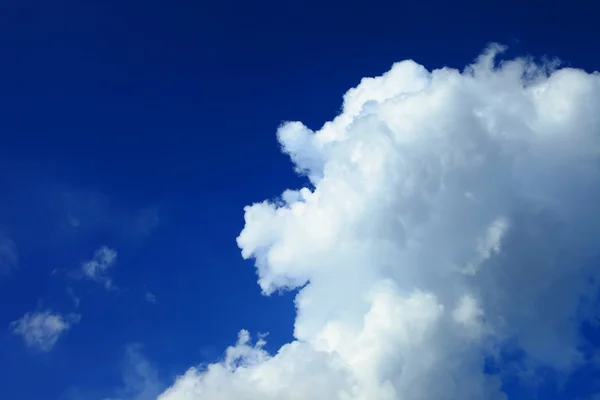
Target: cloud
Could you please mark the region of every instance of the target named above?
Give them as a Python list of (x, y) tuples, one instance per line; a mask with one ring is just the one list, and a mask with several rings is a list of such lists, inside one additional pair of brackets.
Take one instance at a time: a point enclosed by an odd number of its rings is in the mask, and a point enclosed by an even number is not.
[[(120, 366), (122, 382), (122, 386), (113, 390), (99, 389), (84, 389), (74, 386), (67, 389), (59, 398), (62, 400), (88, 400), (92, 399), (103, 400), (155, 400), (165, 386), (160, 380), (157, 369), (148, 360), (143, 353), (142, 345), (138, 344), (128, 344), (125, 349), (125, 354)], [(108, 397), (107, 393), (112, 393)]]
[(156, 297), (153, 293), (149, 292), (148, 291), (145, 295), (146, 302), (147, 301), (151, 303), (157, 303), (157, 301)]
[(516, 362), (532, 370), (545, 367), (565, 376), (586, 362), (578, 324), (593, 317), (591, 307), (598, 292), (597, 242), (600, 232), (600, 214), (597, 206), (600, 190), (600, 76), (575, 69), (536, 64), (528, 59), (507, 60), (496, 66), (495, 59), (503, 49), (495, 44), (463, 71), (447, 68), (430, 71), (412, 61), (398, 62), (381, 77), (366, 78), (345, 94), (342, 113), (315, 132), (299, 122), (287, 122), (277, 130), (281, 146), (294, 162), (296, 170), (310, 178), (311, 187), (285, 191), (279, 201), (258, 203), (245, 208), (245, 226), (237, 240), (244, 258), (255, 260), (260, 288), (267, 295), (280, 290), (297, 290), (294, 340), (270, 355), (262, 338), (254, 343), (244, 330), (222, 360), (204, 367), (191, 368), (158, 398), (162, 400), (248, 400), (289, 399), (390, 400), (505, 399), (501, 385), (505, 370), (496, 375), (484, 372), (484, 358), (503, 366), (503, 353), (523, 354)]
[(70, 287), (66, 287), (66, 292), (69, 297), (73, 301), (73, 305), (77, 308), (79, 307), (81, 301), (79, 297), (75, 294), (74, 290)]
[(115, 265), (117, 258), (117, 251), (106, 246), (103, 246), (96, 250), (92, 260), (85, 262), (81, 265), (81, 270), (85, 278), (104, 284), (106, 289), (110, 289), (114, 287), (112, 281), (107, 273), (108, 269)]
[(80, 315), (76, 314), (72, 314), (68, 316), (64, 316), (47, 311), (35, 312), (26, 314), (18, 320), (12, 322), (9, 327), (14, 334), (21, 336), (29, 347), (35, 347), (43, 351), (48, 351), (52, 349), (61, 336), (80, 320)]
[(124, 387), (116, 391), (118, 395), (104, 400), (155, 400), (164, 388), (164, 386), (160, 381), (156, 368), (143, 356), (141, 345), (137, 344), (127, 345), (124, 363), (123, 376)]
[(18, 264), (18, 256), (17, 249), (13, 241), (7, 236), (0, 231), (0, 274), (5, 274), (16, 268)]
[(67, 221), (69, 226), (73, 228), (77, 228), (82, 225), (81, 224), (80, 220), (76, 218), (69, 213), (67, 213)]

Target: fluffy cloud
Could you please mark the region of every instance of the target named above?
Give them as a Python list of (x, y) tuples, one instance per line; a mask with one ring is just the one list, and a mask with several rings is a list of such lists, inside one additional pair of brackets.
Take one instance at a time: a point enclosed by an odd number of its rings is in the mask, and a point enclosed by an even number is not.
[(0, 274), (8, 273), (17, 266), (18, 262), (18, 256), (16, 247), (13, 241), (7, 236), (0, 232)]
[(114, 288), (111, 278), (106, 274), (109, 268), (115, 265), (117, 258), (117, 252), (107, 246), (103, 246), (95, 251), (93, 259), (89, 261), (85, 262), (81, 265), (81, 271), (86, 278), (90, 279), (103, 284), (108, 289)]
[(494, 63), (501, 46), (492, 46), (463, 71), (447, 68), (430, 71), (412, 61), (398, 62), (383, 76), (366, 79), (345, 94), (342, 113), (316, 132), (295, 121), (280, 126), (277, 137), (298, 171), (309, 177), (312, 187), (285, 191), (279, 201), (254, 204), (245, 209), (245, 226), (237, 240), (245, 259), (254, 259), (262, 292), (297, 289), (294, 340), (272, 355), (265, 352), (263, 339), (253, 343), (247, 331), (242, 331), (236, 344), (227, 350), (224, 360), (204, 367), (191, 368), (160, 396), (160, 400), (222, 400), (287, 399), (392, 400), (503, 399), (501, 377), (484, 373), (484, 355), (501, 363), (502, 352), (524, 354), (520, 362), (533, 369), (543, 367), (566, 374), (585, 362), (578, 326), (591, 317), (600, 269), (595, 268), (600, 222), (597, 204), (600, 192), (600, 76), (575, 69), (535, 64), (526, 58)]
[(68, 316), (64, 316), (47, 311), (26, 314), (18, 320), (12, 322), (9, 326), (13, 333), (22, 337), (29, 347), (35, 347), (43, 351), (48, 351), (52, 349), (62, 334), (71, 328), (72, 325), (78, 323), (80, 319), (80, 315), (74, 314)]

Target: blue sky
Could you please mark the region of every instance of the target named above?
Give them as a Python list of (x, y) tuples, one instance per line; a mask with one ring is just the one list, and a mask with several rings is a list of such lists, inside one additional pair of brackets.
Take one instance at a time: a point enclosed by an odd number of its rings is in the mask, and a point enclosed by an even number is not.
[[(315, 131), (340, 112), (344, 93), (366, 77), (378, 76), (389, 70), (394, 62), (412, 59), (429, 70), (447, 66), (463, 70), (493, 41), (509, 46), (505, 58), (527, 55), (561, 59), (564, 65), (591, 71), (600, 69), (600, 54), (594, 50), (600, 31), (594, 17), (600, 9), (588, 2), (467, 2), (459, 6), (445, 2), (284, 2), (190, 2), (92, 1), (26, 2), (10, 0), (0, 5), (0, 142), (0, 306), (0, 398), (53, 400), (152, 399), (193, 366), (217, 361), (242, 328), (255, 335), (268, 331), (266, 350), (272, 353), (294, 339), (294, 292), (262, 296), (253, 262), (242, 258), (236, 239), (244, 227), (244, 207), (310, 184), (307, 177), (297, 175), (275, 134), (282, 121), (300, 121)], [(490, 369), (518, 370), (501, 378), (509, 399), (594, 399), (600, 388), (593, 362), (578, 366), (573, 375), (535, 367), (528, 380), (541, 379), (537, 385), (523, 383), (519, 352), (501, 356)], [(63, 317), (64, 328), (56, 339), (28, 344), (13, 321), (47, 311)], [(582, 350), (588, 359), (593, 359), (600, 334), (593, 322), (578, 321), (578, 331), (587, 339)], [(555, 187), (572, 188), (561, 177)], [(87, 272), (82, 266), (96, 260)]]

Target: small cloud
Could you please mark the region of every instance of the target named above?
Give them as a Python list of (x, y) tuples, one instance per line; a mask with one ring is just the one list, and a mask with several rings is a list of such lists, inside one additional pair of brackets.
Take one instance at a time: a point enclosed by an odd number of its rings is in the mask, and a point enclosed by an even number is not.
[(103, 283), (106, 289), (111, 289), (114, 287), (112, 282), (106, 271), (116, 263), (117, 255), (116, 251), (106, 246), (103, 246), (95, 251), (93, 259), (82, 264), (81, 267), (84, 277), (97, 282)]
[(16, 247), (13, 241), (7, 236), (0, 231), (0, 274), (7, 273), (16, 268), (18, 264), (18, 256)]
[(81, 225), (81, 221), (70, 213), (68, 213), (67, 218), (69, 226), (74, 227), (72, 228), (77, 228)]
[(74, 304), (75, 308), (78, 308), (80, 304), (80, 299), (74, 292), (74, 291), (71, 287), (67, 287), (66, 290), (67, 293), (72, 300)]
[(157, 303), (156, 297), (153, 293), (147, 292), (145, 295), (146, 300), (149, 302), (154, 304)]
[(81, 317), (79, 314), (72, 314), (65, 317), (59, 314), (55, 314), (49, 311), (28, 313), (19, 319), (10, 323), (9, 327), (14, 334), (21, 336), (29, 347), (35, 347), (43, 351), (48, 351), (52, 349), (62, 334), (71, 328), (72, 325), (78, 323)]

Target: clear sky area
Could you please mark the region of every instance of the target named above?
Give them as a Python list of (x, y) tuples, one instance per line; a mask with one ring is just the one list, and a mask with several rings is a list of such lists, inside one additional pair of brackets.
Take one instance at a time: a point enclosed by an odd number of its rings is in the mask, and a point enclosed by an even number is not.
[(599, 5), (592, 1), (313, 1), (70, 1), (4, 0), (0, 4), (0, 400), (600, 400), (600, 90)]

